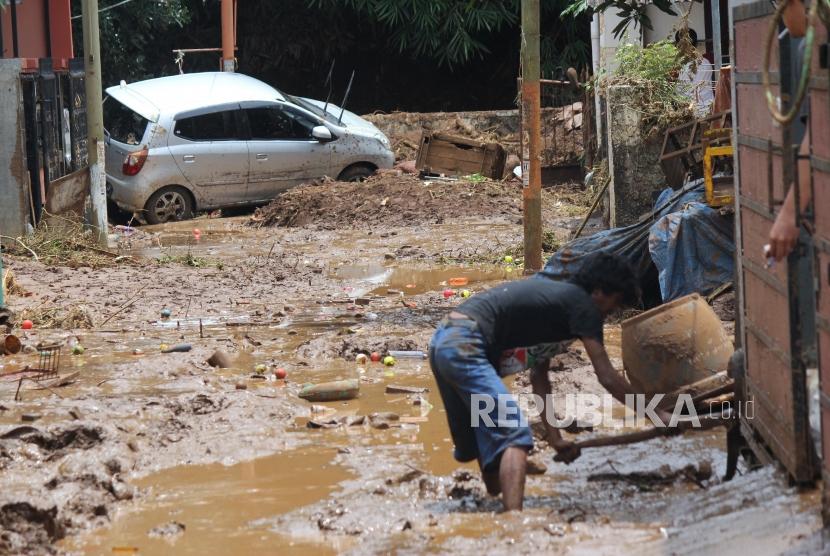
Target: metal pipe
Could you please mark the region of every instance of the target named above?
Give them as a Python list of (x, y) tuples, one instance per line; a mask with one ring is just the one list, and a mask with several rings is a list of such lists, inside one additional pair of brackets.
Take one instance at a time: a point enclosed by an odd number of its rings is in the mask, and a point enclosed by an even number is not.
[(715, 76), (718, 76), (722, 63), (721, 23), (720, 4), (720, 0), (711, 0), (712, 33), (714, 64)]
[(193, 48), (191, 49), (175, 49), (171, 52), (175, 54), (180, 53), (198, 53), (219, 52), (223, 52), (223, 48)]
[[(592, 71), (594, 79), (598, 79), (601, 69), (600, 26), (600, 14), (595, 12), (591, 22), (591, 36), (592, 58)], [(597, 146), (599, 151), (599, 143), (603, 138), (602, 129), (601, 106), (600, 96), (594, 87), (594, 94), (595, 114)]]
[(541, 255), (541, 169), (540, 82), (540, 35), (539, 10), (540, 0), (522, 0), (522, 49), (521, 53), (522, 69), (522, 81), (521, 92), (523, 148), (522, 167), (523, 192), (524, 260), (525, 272), (540, 270), (542, 266)]
[(51, 58), (53, 57), (52, 50), (51, 23), (50, 4), (50, 0), (43, 0), (44, 18), (45, 36), (47, 57)]
[(221, 28), (222, 38), (222, 71), (231, 72), (235, 71), (234, 40), (234, 31), (235, 27), (234, 16), (234, 0), (221, 0)]
[(19, 56), (18, 34), (17, 23), (17, 0), (12, 0), (10, 4), (11, 18), (12, 36), (13, 54), (12, 58), (18, 58)]
[(83, 26), (86, 108), (88, 143), (88, 163), (90, 171), (91, 225), (95, 231), (100, 245), (107, 247), (107, 214), (106, 191), (105, 152), (103, 118), (102, 82), (100, 50), (98, 0), (82, 0), (82, 20)]

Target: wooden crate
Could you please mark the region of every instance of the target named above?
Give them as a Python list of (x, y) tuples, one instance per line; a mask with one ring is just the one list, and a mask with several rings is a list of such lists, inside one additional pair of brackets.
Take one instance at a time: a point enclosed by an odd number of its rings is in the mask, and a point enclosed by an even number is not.
[(666, 130), (661, 155), (660, 162), (666, 176), (668, 185), (674, 189), (678, 189), (684, 185), (687, 175), (692, 179), (702, 178), (703, 168), (702, 164), (705, 148), (710, 145), (717, 145), (729, 142), (729, 134), (715, 133), (710, 136), (710, 130), (729, 128), (731, 124), (731, 110), (709, 116)]
[(499, 143), (486, 143), (438, 132), (423, 131), (416, 161), (416, 168), (426, 174), (463, 175), (479, 174), (494, 179), (502, 179), (506, 160), (505, 149)]

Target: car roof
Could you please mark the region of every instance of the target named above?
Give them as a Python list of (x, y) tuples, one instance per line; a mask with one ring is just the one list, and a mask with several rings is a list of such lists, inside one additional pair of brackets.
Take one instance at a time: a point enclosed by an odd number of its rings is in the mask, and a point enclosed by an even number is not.
[(209, 106), (248, 101), (285, 101), (283, 95), (273, 87), (250, 76), (231, 72), (204, 72), (163, 77), (128, 84), (122, 81), (120, 85), (113, 86), (106, 89), (106, 93), (150, 121), (157, 122), (161, 114), (176, 114)]

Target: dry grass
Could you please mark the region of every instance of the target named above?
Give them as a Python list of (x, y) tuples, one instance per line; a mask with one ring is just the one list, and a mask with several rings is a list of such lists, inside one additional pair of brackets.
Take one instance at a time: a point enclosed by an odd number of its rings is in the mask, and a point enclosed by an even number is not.
[(52, 306), (42, 307), (40, 306), (29, 309), (24, 309), (19, 316), (20, 320), (31, 320), (33, 324), (36, 328), (47, 329), (92, 329), (94, 325), (92, 314), (86, 307), (77, 305), (75, 306)]
[(61, 217), (50, 217), (44, 219), (32, 234), (24, 237), (12, 238), (4, 236), (4, 250), (11, 254), (31, 257), (49, 266), (86, 267), (96, 268), (116, 265), (118, 255), (98, 246), (96, 235), (80, 221)]
[(10, 295), (21, 296), (26, 294), (25, 289), (17, 281), (13, 272), (11, 269), (5, 269), (3, 275), (2, 286), (5, 297)]

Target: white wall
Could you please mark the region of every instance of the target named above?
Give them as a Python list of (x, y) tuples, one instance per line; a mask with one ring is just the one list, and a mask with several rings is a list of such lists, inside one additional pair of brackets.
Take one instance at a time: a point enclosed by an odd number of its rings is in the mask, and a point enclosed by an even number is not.
[(612, 9), (600, 15), (600, 68), (605, 71), (609, 72), (614, 70), (616, 66), (614, 58), (617, 47), (623, 44), (642, 44), (642, 34), (640, 26), (630, 25), (626, 32), (626, 34), (619, 38), (614, 37), (614, 29), (621, 20)]
[[(611, 71), (615, 68), (614, 57), (616, 49), (622, 43), (637, 43), (648, 44), (667, 38), (673, 39), (676, 25), (678, 25), (680, 16), (672, 16), (661, 11), (653, 5), (649, 5), (645, 10), (652, 23), (653, 30), (630, 26), (625, 36), (618, 39), (614, 37), (613, 30), (621, 20), (613, 9), (607, 11), (600, 16), (600, 67), (607, 71)], [(702, 3), (693, 2), (688, 25), (695, 30), (700, 41), (706, 40), (704, 17), (704, 7)], [(690, 2), (675, 2), (675, 10), (679, 15), (689, 9)]]
[[(674, 4), (674, 10), (681, 15), (676, 16), (672, 16), (663, 12), (653, 5), (647, 6), (646, 13), (652, 21), (653, 30), (645, 29), (645, 44), (649, 44), (661, 40), (668, 38), (673, 41), (675, 30), (675, 26), (679, 24), (680, 16), (689, 9), (690, 2), (678, 2)], [(708, 39), (706, 35), (705, 28), (704, 5), (701, 3), (693, 2), (689, 20), (689, 27), (695, 30), (700, 41)]]

